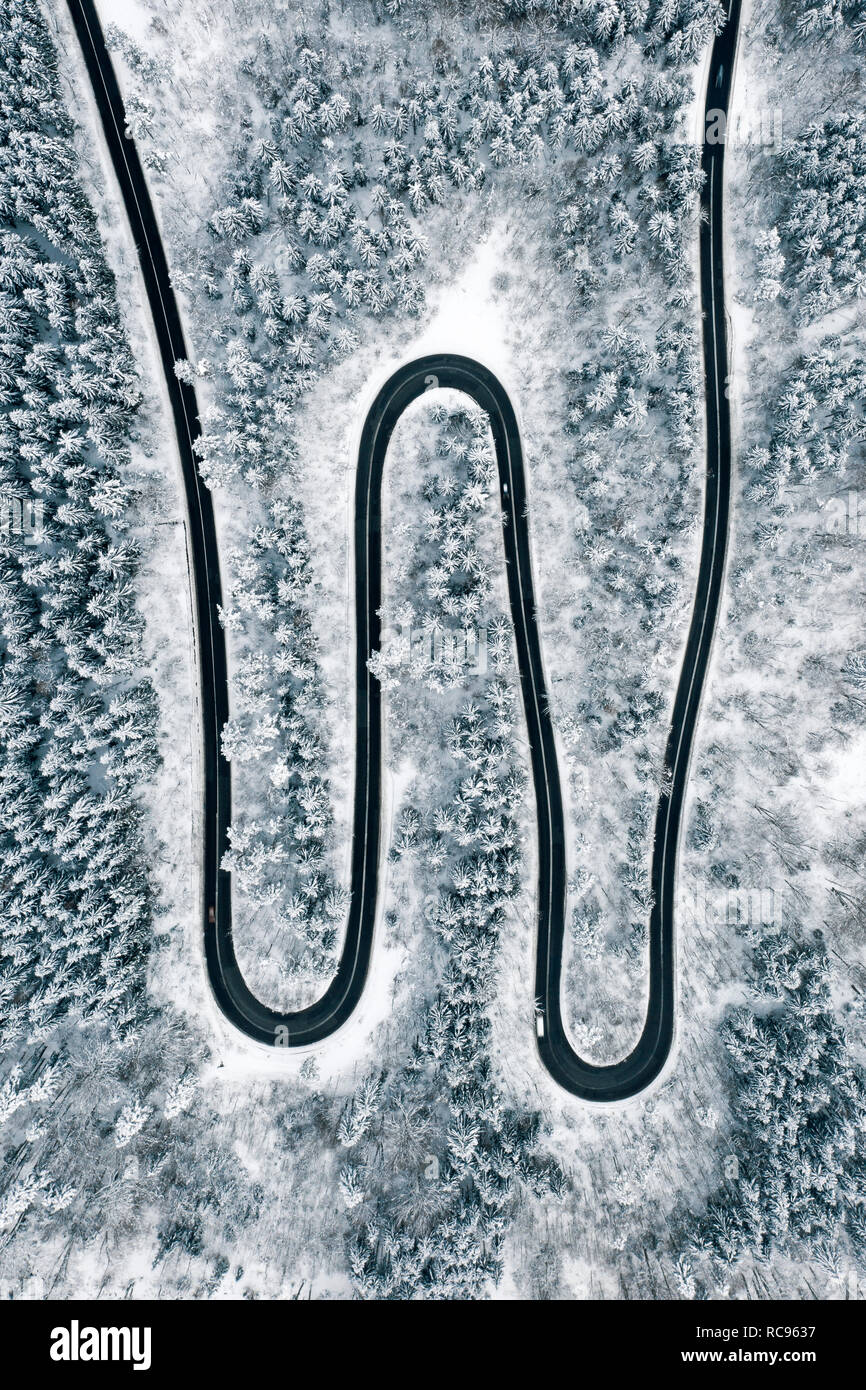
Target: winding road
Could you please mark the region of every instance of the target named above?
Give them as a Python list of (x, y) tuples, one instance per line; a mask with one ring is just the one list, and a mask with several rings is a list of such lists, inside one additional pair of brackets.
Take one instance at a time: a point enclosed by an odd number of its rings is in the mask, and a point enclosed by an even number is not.
[[(560, 1087), (585, 1100), (610, 1103), (635, 1095), (658, 1077), (672, 1049), (676, 1003), (674, 904), (678, 845), (691, 751), (722, 589), (728, 523), (731, 470), (722, 245), (723, 144), (705, 144), (700, 254), (707, 425), (707, 454), (703, 541), (695, 599), (665, 755), (669, 781), (659, 801), (653, 841), (648, 1004), (645, 1025), (633, 1052), (614, 1065), (596, 1066), (581, 1060), (569, 1043), (561, 1016), (561, 976), (566, 924), (567, 880), (562, 794), (535, 610), (524, 461), (516, 415), (502, 384), (482, 364), (454, 354), (431, 355), (401, 367), (381, 389), (366, 417), (359, 446), (355, 490), (354, 534), (356, 743), (350, 901), (344, 947), (335, 977), (322, 997), (307, 1009), (285, 1014), (264, 1005), (248, 990), (232, 943), (231, 878), (220, 866), (228, 841), (231, 807), (230, 768), (221, 753), (219, 735), (229, 710), (225, 639), (218, 617), (221, 586), (212, 501), (196, 469), (194, 446), (200, 430), (194, 389), (174, 376), (174, 361), (188, 355), (159, 230), (134, 142), (126, 137), (123, 104), (92, 0), (68, 0), (141, 265), (174, 420), (186, 496), (199, 672), (204, 777), (203, 932), (209, 982), (222, 1012), (244, 1035), (270, 1046), (304, 1047), (332, 1035), (353, 1013), (366, 982), (374, 940), (381, 854), (382, 711), (380, 689), (368, 668), (368, 657), (379, 648), (382, 595), (381, 485), (388, 446), (395, 425), (409, 404), (433, 385), (467, 393), (490, 418), (498, 467), (508, 590), (530, 749), (538, 838), (537, 952), (534, 1007), (538, 1047), (544, 1065)], [(712, 47), (705, 111), (728, 111), (741, 0), (731, 0), (727, 25)]]

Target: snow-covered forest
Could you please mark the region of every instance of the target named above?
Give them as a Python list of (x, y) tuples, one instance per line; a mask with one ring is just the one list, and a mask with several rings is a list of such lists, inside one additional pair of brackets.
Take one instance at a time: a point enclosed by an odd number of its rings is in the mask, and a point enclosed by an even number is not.
[(69, 1084), (68, 1053), (81, 1037), (111, 1039), (119, 1049), (134, 1037), (148, 1011), (143, 977), (153, 923), (153, 891), (142, 850), (140, 794), (159, 756), (155, 733), (156, 693), (141, 668), (140, 619), (134, 600), (138, 549), (127, 522), (134, 485), (129, 472), (129, 440), (141, 396), (93, 213), (78, 182), (69, 118), (59, 97), (55, 57), (39, 16), (16, 4), (3, 13), (2, 320), (3, 488), (43, 507), (42, 533), (2, 535), (2, 827), (3, 847), (2, 1036), (4, 1053), (15, 1060), (4, 1086), (4, 1116), (24, 1109), (32, 1128), (7, 1172), (2, 1214), (7, 1230), (35, 1200), (61, 1211), (75, 1195), (64, 1164), (54, 1172), (36, 1161), (43, 1107)]
[[(347, 1033), (303, 1054), (267, 1055), (231, 1035), (209, 997), (201, 958), (194, 694), (181, 484), (134, 256), (67, 12), (58, 1), (0, 0), (0, 419), (4, 497), (19, 524), (0, 530), (0, 895), (0, 1282), (19, 1289), (36, 1273), (53, 1296), (396, 1299), (838, 1297), (865, 1272), (862, 847), (866, 646), (862, 631), (866, 198), (861, 4), (757, 1), (745, 10), (733, 101), (754, 114), (782, 108), (782, 140), (729, 145), (725, 243), (736, 486), (725, 599), (701, 717), (681, 852), (678, 909), (679, 1030), (673, 1067), (650, 1093), (608, 1110), (582, 1105), (553, 1085), (534, 1047), (535, 819), (503, 560), (496, 473), (487, 418), (456, 393), (425, 393), (394, 431), (384, 481), (384, 640), (370, 667), (384, 694), (386, 798), (381, 917), (367, 1001)], [(203, 407), (197, 465), (215, 500), (232, 713), (220, 736), (232, 770), (231, 872), (237, 953), (253, 992), (282, 1008), (311, 1003), (334, 975), (346, 922), (353, 763), (351, 517), (357, 432), (374, 390), (397, 364), (430, 349), (470, 353), (496, 369), (514, 398), (527, 459), (538, 615), (566, 802), (570, 892), (562, 1009), (572, 1043), (593, 1062), (615, 1061), (633, 1045), (644, 1015), (653, 820), (697, 571), (705, 458), (699, 267), (700, 125), (709, 46), (725, 19), (719, 0), (345, 0), (264, 0), (219, 6), (102, 0), (98, 5), (180, 300), (190, 356), (174, 364)]]
[[(669, 301), (680, 306), (693, 292), (685, 229), (694, 230), (699, 151), (669, 135), (693, 89), (682, 68), (708, 38), (720, 12), (711, 6), (690, 15), (631, 15), (625, 27), (670, 50), (663, 67), (636, 61), (627, 76), (600, 61), (613, 36), (607, 20), (592, 18), (582, 45), (565, 33), (553, 44), (516, 35), (512, 55), (481, 55), (464, 65), (445, 53), (429, 78), (413, 74), (398, 46), (352, 41), (339, 55), (311, 47), (304, 31), (278, 39), (266, 32), (240, 68), (258, 116), (247, 142), (233, 134), (231, 171), (219, 182), (201, 234), (180, 240), (176, 276), (201, 315), (201, 357), (177, 369), (202, 383), (208, 399), (200, 466), (209, 485), (255, 509), (275, 494), (292, 513), (298, 554), (287, 590), (280, 544), (269, 539), (271, 515), (233, 553), (232, 588), (257, 608), (257, 624), (227, 620), (236, 643), (238, 712), (223, 740), (227, 753), (244, 771), (242, 804), (233, 829), (232, 870), (251, 901), (257, 923), (246, 957), (256, 977), (264, 944), (290, 936), (283, 969), (294, 980), (328, 973), (344, 907), (327, 864), (320, 864), (330, 828), (326, 781), (317, 759), (328, 754), (319, 720), (315, 633), (295, 657), (282, 649), (292, 632), (308, 628), (311, 574), (301, 559), (308, 542), (294, 495), (305, 464), (299, 457), (296, 422), (299, 406), (319, 378), (342, 362), (351, 380), (369, 354), (364, 344), (422, 316), (431, 278), (429, 235), (423, 229), (459, 195), (467, 220), (492, 196), (530, 198), (539, 165), (550, 166), (551, 251), (567, 301), (592, 302), (612, 271), (591, 248), (614, 245), (614, 263), (651, 259)], [(606, 354), (579, 363), (566, 423), (574, 429), (581, 418), (629, 437), (654, 408), (685, 455), (694, 447), (694, 388), (698, 375), (694, 330), (679, 312), (646, 341), (623, 327), (605, 334)], [(137, 77), (133, 89), (142, 104), (155, 77), (130, 40), (108, 31)], [(311, 815), (280, 767), (297, 767), (300, 746), (316, 811)], [(621, 718), (628, 722), (632, 705), (649, 708), (664, 697), (640, 689), (625, 699)], [(280, 594), (278, 605), (257, 602), (262, 583)], [(288, 706), (280, 717), (273, 699), (282, 686)], [(372, 65), (378, 78), (371, 93), (362, 79)]]

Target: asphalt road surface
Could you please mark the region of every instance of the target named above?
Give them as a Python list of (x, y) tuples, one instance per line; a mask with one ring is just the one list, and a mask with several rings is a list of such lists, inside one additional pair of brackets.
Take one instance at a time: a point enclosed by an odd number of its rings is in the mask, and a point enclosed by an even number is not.
[[(378, 393), (364, 424), (357, 461), (354, 525), (356, 742), (350, 902), (344, 946), (336, 974), (322, 998), (304, 1010), (286, 1014), (263, 1005), (249, 990), (238, 965), (232, 937), (231, 878), (219, 865), (228, 844), (231, 788), (229, 767), (220, 751), (219, 732), (229, 714), (225, 641), (216, 611), (222, 597), (212, 501), (197, 472), (193, 447), (200, 429), (194, 389), (174, 377), (174, 360), (188, 356), (161, 239), (134, 142), (125, 137), (125, 113), (92, 0), (68, 0), (139, 255), (170, 398), (186, 490), (198, 653), (204, 777), (203, 928), (207, 969), (214, 996), (227, 1018), (244, 1034), (263, 1044), (296, 1048), (313, 1044), (333, 1034), (353, 1013), (366, 982), (373, 944), (381, 857), (382, 714), (380, 688), (368, 669), (368, 657), (379, 648), (382, 595), (381, 485), (389, 440), (404, 409), (421, 394), (436, 387), (458, 389), (473, 398), (490, 419), (498, 466), (508, 589), (531, 757), (538, 840), (537, 944), (535, 998), (526, 1002), (542, 1060), (555, 1081), (576, 1097), (601, 1102), (623, 1100), (647, 1087), (664, 1067), (673, 1043), (676, 1001), (674, 902), (678, 844), (690, 756), (722, 587), (729, 513), (730, 445), (722, 247), (722, 192), (724, 143), (703, 145), (704, 188), (700, 253), (707, 419), (707, 457), (703, 543), (695, 600), (666, 751), (669, 782), (658, 803), (651, 865), (654, 900), (649, 926), (649, 1000), (644, 1028), (632, 1053), (613, 1065), (595, 1066), (579, 1058), (567, 1039), (561, 1015), (561, 981), (567, 898), (564, 820), (558, 764), (535, 613), (524, 462), (518, 425), (509, 397), (494, 375), (476, 361), (450, 353), (425, 357), (400, 368)], [(732, 0), (728, 24), (713, 46), (705, 110), (727, 112), (741, 0)]]
[[(648, 1003), (644, 1027), (631, 1053), (613, 1065), (593, 1066), (580, 1059), (568, 1043), (562, 1021), (560, 990), (564, 928), (564, 897), (559, 888), (558, 848), (553, 845), (550, 881), (555, 882), (548, 914), (539, 910), (536, 994), (544, 1021), (544, 1036), (538, 1040), (541, 1057), (553, 1078), (565, 1089), (586, 1100), (609, 1102), (625, 1100), (648, 1087), (663, 1070), (673, 1046), (676, 1014), (676, 959), (675, 904), (678, 850), (692, 748), (722, 592), (729, 521), (731, 477), (731, 446), (723, 253), (723, 179), (725, 143), (703, 142), (702, 167), (707, 179), (701, 195), (700, 270), (706, 410), (706, 467), (702, 548), (695, 598), (665, 753), (665, 768), (669, 778), (659, 800), (655, 821), (651, 875), (653, 900), (648, 929), (649, 967)], [(716, 132), (719, 126), (709, 113), (728, 113), (742, 0), (730, 0), (726, 26), (713, 44), (708, 72), (704, 132)], [(542, 874), (539, 900), (546, 885)]]

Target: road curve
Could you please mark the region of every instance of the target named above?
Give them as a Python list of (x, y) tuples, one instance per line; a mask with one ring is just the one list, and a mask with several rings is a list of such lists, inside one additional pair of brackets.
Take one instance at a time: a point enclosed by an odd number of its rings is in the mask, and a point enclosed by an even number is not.
[[(645, 1026), (632, 1053), (613, 1065), (595, 1066), (582, 1060), (569, 1045), (561, 1015), (561, 974), (566, 921), (567, 883), (562, 795), (535, 612), (523, 453), (515, 413), (505, 390), (493, 374), (473, 360), (452, 354), (431, 355), (401, 367), (383, 386), (366, 416), (358, 452), (354, 525), (356, 747), (350, 902), (344, 947), (336, 974), (324, 995), (307, 1009), (287, 1014), (262, 1004), (248, 988), (238, 965), (232, 937), (230, 876), (218, 866), (229, 842), (230, 773), (219, 747), (219, 731), (229, 713), (224, 635), (216, 614), (221, 592), (211, 497), (198, 476), (193, 448), (199, 429), (194, 389), (174, 377), (173, 363), (187, 354), (158, 229), (133, 141), (124, 138), (125, 115), (92, 0), (68, 0), (141, 262), (174, 417), (187, 498), (201, 685), (204, 778), (204, 936), (206, 963), (213, 993), (224, 1014), (244, 1035), (271, 1046), (302, 1047), (329, 1037), (350, 1017), (364, 989), (373, 945), (381, 848), (381, 693), (367, 660), (380, 647), (382, 598), (381, 487), (388, 442), (406, 406), (432, 386), (461, 390), (474, 400), (490, 419), (498, 467), (508, 588), (530, 751), (538, 836), (538, 928), (535, 990), (539, 1055), (555, 1081), (582, 1100), (621, 1101), (644, 1089), (661, 1072), (672, 1047), (676, 1006), (674, 908), (677, 852), (690, 755), (722, 588), (730, 495), (730, 421), (726, 393), (727, 365), (722, 262), (722, 183), (724, 144), (703, 146), (703, 165), (708, 180), (702, 196), (701, 267), (707, 414), (707, 460), (703, 540), (696, 595), (665, 755), (670, 781), (659, 801), (653, 842), (648, 1004)], [(706, 109), (727, 111), (741, 0), (732, 0), (728, 24), (713, 46)]]
[[(536, 990), (546, 1022), (538, 1050), (550, 1074), (562, 1087), (585, 1100), (608, 1103), (627, 1099), (648, 1087), (662, 1071), (672, 1049), (676, 1015), (675, 906), (678, 848), (694, 737), (722, 594), (729, 523), (731, 482), (731, 438), (723, 250), (723, 200), (725, 140), (709, 143), (705, 134), (719, 130), (718, 113), (724, 113), (723, 131), (727, 124), (742, 0), (729, 0), (726, 26), (715, 39), (710, 56), (704, 112), (702, 167), (706, 180), (701, 194), (700, 271), (706, 418), (706, 465), (702, 546), (695, 597), (665, 753), (666, 786), (660, 796), (655, 820), (651, 874), (653, 901), (648, 928), (648, 1005), (643, 1029), (633, 1051), (613, 1065), (595, 1066), (582, 1061), (569, 1045), (561, 1015), (561, 986), (565, 898), (560, 886), (559, 846), (550, 845), (550, 909), (547, 919), (539, 912)], [(540, 899), (547, 886), (543, 866), (539, 884)]]
[(176, 378), (173, 363), (188, 356), (181, 321), (157, 222), (134, 140), (125, 135), (127, 118), (93, 0), (68, 0), (68, 9), (80, 45), (103, 130), (138, 255), (172, 413), (187, 508), (187, 541), (193, 589), (193, 620), (196, 631), (203, 772), (203, 927), (206, 942), (213, 931), (209, 924), (210, 911), (230, 929), (230, 876), (218, 867), (227, 848), (231, 811), (231, 771), (220, 750), (220, 732), (229, 715), (228, 684), (225, 638), (217, 613), (222, 597), (217, 541), (211, 495), (198, 474), (194, 446), (200, 435), (199, 412), (194, 387)]

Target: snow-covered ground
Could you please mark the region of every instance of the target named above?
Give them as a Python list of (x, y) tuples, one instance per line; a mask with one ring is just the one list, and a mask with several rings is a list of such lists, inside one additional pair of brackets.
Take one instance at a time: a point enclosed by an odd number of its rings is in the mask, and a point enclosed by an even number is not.
[[(275, 500), (297, 503), (310, 546), (310, 577), (302, 601), (313, 626), (329, 811), (325, 862), (336, 892), (348, 887), (354, 714), (344, 683), (353, 658), (351, 529), (355, 456), (364, 415), (379, 386), (401, 362), (440, 349), (484, 361), (503, 382), (517, 409), (529, 471), (529, 516), (541, 634), (566, 798), (572, 922), (563, 981), (566, 1022), (579, 1051), (603, 1062), (625, 1054), (640, 1028), (645, 1000), (644, 893), (657, 782), (697, 569), (703, 466), (696, 220), (683, 220), (678, 301), (646, 236), (647, 204), (633, 251), (620, 254), (603, 210), (634, 198), (637, 174), (613, 174), (616, 198), (571, 151), (557, 160), (547, 147), (534, 164), (488, 168), (483, 190), (453, 189), (412, 218), (427, 239), (420, 314), (352, 315), (357, 341), (292, 402), (290, 435), (297, 457), (262, 488), (238, 478), (214, 491), (226, 592)], [(661, 1298), (693, 1296), (678, 1262), (688, 1221), (716, 1193), (741, 1140), (720, 1028), (729, 1008), (750, 1003), (750, 947), (736, 921), (759, 900), (771, 919), (822, 928), (839, 970), (833, 1001), (862, 1051), (862, 1013), (851, 993), (866, 986), (858, 859), (863, 840), (862, 733), (851, 713), (844, 663), (861, 648), (861, 535), (826, 533), (829, 480), (806, 481), (778, 519), (754, 495), (749, 450), (768, 446), (785, 374), (831, 333), (862, 355), (864, 318), (856, 300), (816, 323), (798, 324), (795, 294), (757, 303), (757, 236), (781, 219), (780, 151), (732, 143), (728, 152), (727, 282), (737, 480), (727, 594), (699, 730), (680, 864), (679, 1028), (673, 1065), (651, 1093), (605, 1111), (582, 1106), (556, 1088), (537, 1058), (528, 981), (534, 977), (535, 851), (531, 782), (517, 814), (521, 882), (503, 909), (486, 1055), (508, 1114), (539, 1117), (542, 1147), (563, 1173), (562, 1192), (526, 1185), (511, 1207), (496, 1297)], [(87, 191), (96, 208), (146, 397), (133, 465), (144, 481), (134, 531), (145, 551), (138, 582), (148, 669), (160, 696), (162, 766), (148, 795), (148, 854), (160, 893), (159, 940), (148, 979), (153, 997), (193, 1025), (200, 1109), (191, 1109), (185, 1132), (190, 1154), (207, 1131), (236, 1205), (189, 1259), (180, 1246), (152, 1265), (160, 1213), (145, 1215), (105, 1267), (81, 1241), (62, 1276), (78, 1292), (134, 1287), (155, 1296), (352, 1296), (343, 1243), (362, 1236), (366, 1206), (401, 1213), (407, 1176), (373, 1154), (396, 1152), (412, 1127), (404, 1112), (379, 1116), (380, 1138), (357, 1150), (337, 1137), (338, 1119), (370, 1075), (401, 1103), (412, 1094), (403, 1073), (452, 958), (430, 923), (446, 870), (428, 857), (431, 842), (397, 853), (407, 811), (418, 810), (425, 828), (464, 775), (448, 751), (449, 720), (483, 684), (443, 692), (403, 678), (386, 694), (385, 862), (373, 965), (362, 1003), (342, 1032), (304, 1055), (257, 1048), (234, 1036), (209, 997), (199, 943), (199, 760), (183, 498), (143, 290), (64, 8), (52, 7)], [(249, 151), (268, 136), (273, 108), (244, 65), (256, 50), (278, 89), (294, 23), (324, 24), (318, 3), (162, 7), (150, 0), (99, 0), (99, 12), (135, 44), (114, 53), (181, 297), (192, 362), (217, 361), (196, 385), (206, 408), (226, 408), (220, 352), (243, 334), (230, 324), (224, 263), (217, 299), (202, 293), (199, 276), (215, 242), (205, 225), (248, 176)], [(786, 141), (795, 139), (835, 101), (856, 109), (855, 52), (791, 44), (775, 2), (745, 13), (734, 100), (754, 117), (781, 108)], [(429, 608), (424, 489), (439, 468), (432, 395), (408, 413), (395, 434), (385, 480), (385, 620)], [(406, 16), (383, 20), (361, 3), (331, 17), (319, 36), (367, 119), (356, 148), (372, 166), (371, 104), (399, 100), (400, 84), (431, 65), (429, 38)], [(307, 1001), (325, 988), (281, 910), (295, 886), (294, 866), (271, 904), (235, 890), (236, 947), (252, 987), (271, 1002)], [(834, 1283), (802, 1253), (701, 1276), (723, 1295), (795, 1297), (818, 1278), (827, 1298), (845, 1289), (847, 1250)], [(586, 194), (592, 207), (595, 299), (576, 294), (563, 210)], [(269, 756), (234, 763), (233, 796), (238, 822), (266, 819)], [(489, 499), (476, 521), (492, 613), (507, 612), (496, 504)], [(492, 38), (455, 16), (440, 75), (457, 90)], [(229, 633), (233, 716), (245, 660), (275, 651), (274, 630)], [(609, 80), (654, 73), (661, 60), (631, 38), (600, 60)], [(605, 378), (644, 353), (636, 384), (621, 387), (620, 418), (590, 400)], [(705, 51), (688, 67), (681, 126), (693, 126), (706, 75)], [(432, 1148), (443, 1140), (447, 1084), (432, 1078)], [(679, 313), (692, 342), (666, 357), (660, 336)], [(514, 766), (529, 773), (519, 701)], [(263, 265), (282, 233), (250, 242)], [(172, 1194), (191, 1179), (192, 1156), (172, 1180)], [(781, 527), (772, 547), (758, 533), (768, 519)], [(355, 194), (367, 212), (375, 170)], [(353, 130), (326, 151), (347, 158)], [(862, 451), (845, 488), (862, 486)], [(351, 70), (353, 45), (367, 60)], [(356, 1205), (353, 1182), (370, 1186)]]

